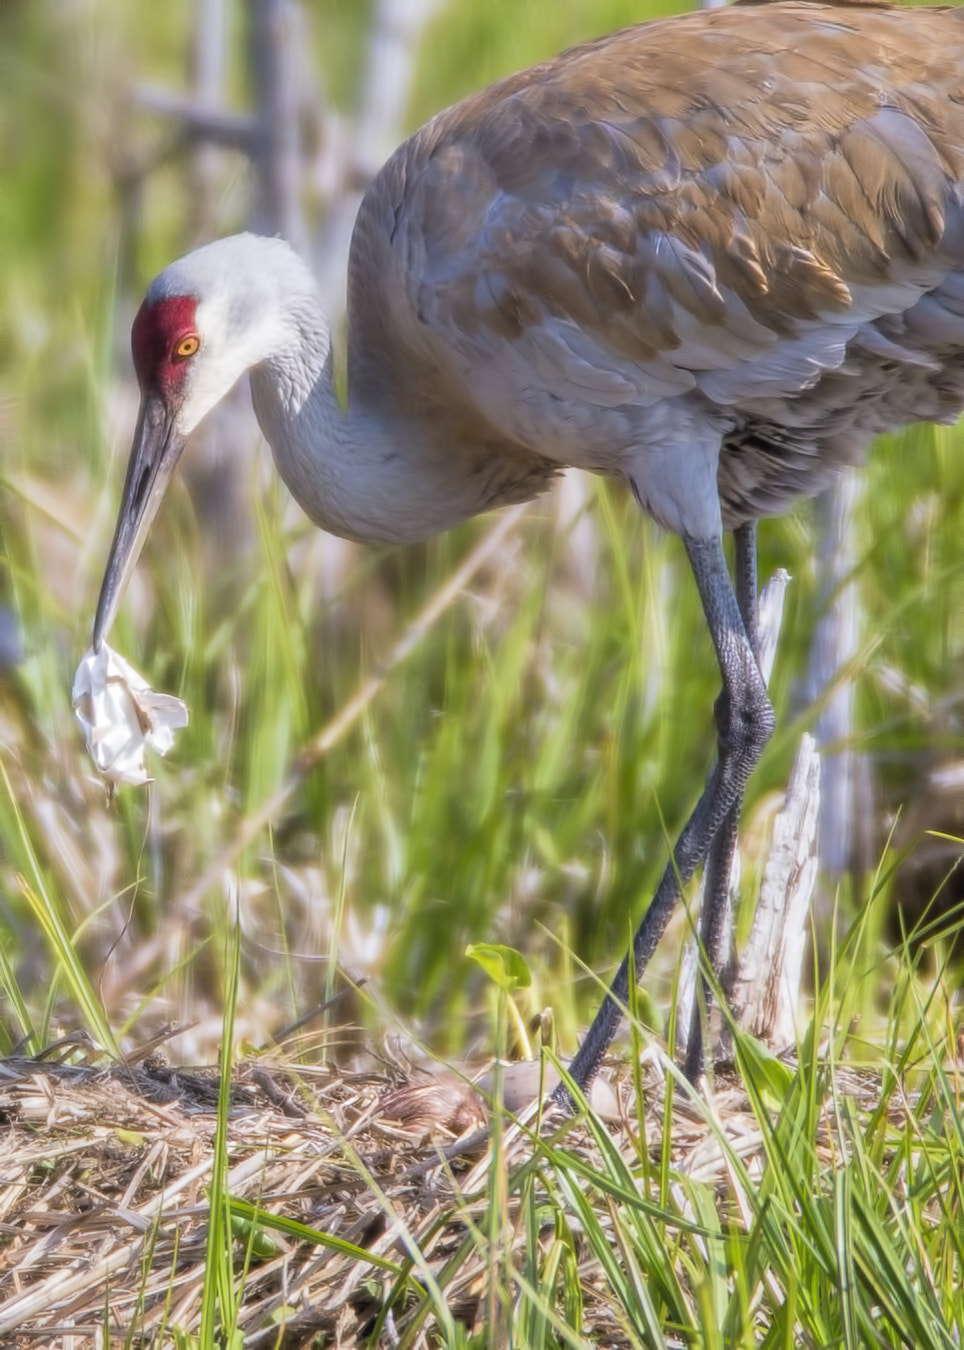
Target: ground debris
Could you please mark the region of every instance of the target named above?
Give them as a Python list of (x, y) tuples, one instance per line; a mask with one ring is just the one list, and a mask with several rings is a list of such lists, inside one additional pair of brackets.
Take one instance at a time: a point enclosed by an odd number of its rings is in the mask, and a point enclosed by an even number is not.
[[(0, 1060), (0, 1344), (16, 1334), (24, 1345), (59, 1344), (63, 1334), (103, 1345), (105, 1311), (118, 1344), (137, 1326), (132, 1344), (162, 1343), (165, 1326), (196, 1327), (202, 1289), (219, 1078), (218, 1068), (173, 1067), (154, 1055), (138, 1064), (82, 1065), (22, 1057)], [(439, 1206), (436, 1180), (404, 1181), (408, 1165), (453, 1142), (441, 1112), (432, 1109), (430, 1126), (412, 1114), (403, 1125), (381, 1110), (407, 1086), (397, 1075), (353, 1074), (323, 1067), (279, 1063), (263, 1057), (242, 1062), (234, 1071), (228, 1125), (228, 1189), (231, 1197), (374, 1251), (398, 1246), (366, 1176), (394, 1203)], [(271, 1345), (297, 1346), (319, 1333), (361, 1329), (377, 1302), (364, 1286), (372, 1270), (327, 1247), (295, 1240), (265, 1225), (252, 1245), (241, 1319), (247, 1345), (265, 1328)]]
[[(420, 1317), (417, 1290), (400, 1293), (399, 1271), (417, 1249), (423, 1277), (447, 1270), (446, 1299), (451, 1315), (471, 1333), (484, 1326), (487, 1261), (473, 1246), (469, 1230), (483, 1223), (491, 1160), (482, 1099), (463, 1078), (391, 1071), (363, 1074), (285, 1060), (279, 1055), (244, 1059), (234, 1071), (227, 1129), (227, 1192), (232, 1202), (234, 1276), (242, 1290), (237, 1324), (247, 1348), (364, 1344), (379, 1324), (389, 1345), (407, 1317)], [(42, 1057), (0, 1059), (0, 1344), (145, 1347), (170, 1343), (172, 1329), (197, 1334), (204, 1282), (219, 1076), (218, 1068), (172, 1067), (155, 1053), (135, 1064), (75, 1064)], [(727, 1195), (727, 1153), (692, 1103), (673, 1099), (673, 1165)], [(739, 1084), (718, 1075), (711, 1106), (733, 1148), (744, 1158), (762, 1152), (760, 1137)], [(599, 1267), (581, 1254), (587, 1321), (614, 1348), (628, 1343), (604, 1296)], [(593, 1166), (599, 1154), (587, 1127), (547, 1114), (538, 1127), (568, 1153)], [(638, 1120), (627, 1083), (616, 1083), (613, 1098), (622, 1104), (623, 1117), (604, 1126), (628, 1161), (638, 1162)], [(665, 1120), (659, 1056), (645, 1063), (646, 1136), (653, 1150)], [(512, 1168), (535, 1147), (526, 1127), (504, 1121), (500, 1154)], [(414, 1344), (436, 1344), (421, 1333)]]

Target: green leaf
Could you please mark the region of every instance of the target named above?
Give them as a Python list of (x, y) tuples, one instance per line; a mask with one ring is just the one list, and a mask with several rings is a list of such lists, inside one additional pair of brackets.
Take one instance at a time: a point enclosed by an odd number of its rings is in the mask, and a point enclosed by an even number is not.
[(792, 1070), (760, 1041), (753, 1037), (745, 1035), (741, 1039), (741, 1067), (749, 1083), (763, 1096), (779, 1107), (785, 1102), (792, 1086), (794, 1075)]
[(501, 944), (477, 943), (466, 946), (466, 955), (477, 962), (498, 987), (507, 992), (517, 988), (527, 988), (531, 983), (531, 973), (525, 960), (517, 950)]

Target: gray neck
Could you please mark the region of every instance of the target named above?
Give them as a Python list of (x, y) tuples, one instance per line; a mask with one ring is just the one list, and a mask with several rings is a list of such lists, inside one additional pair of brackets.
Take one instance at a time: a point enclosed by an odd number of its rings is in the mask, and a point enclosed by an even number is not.
[(280, 474), (301, 507), (317, 525), (339, 536), (369, 543), (414, 542), (444, 530), (478, 510), (481, 504), (466, 496), (465, 480), (458, 470), (458, 454), (434, 444), (433, 428), (412, 418), (389, 417), (356, 398), (343, 410), (336, 395), (328, 324), (313, 297), (304, 297), (298, 306), (285, 301), (285, 340), (249, 372), (254, 408)]

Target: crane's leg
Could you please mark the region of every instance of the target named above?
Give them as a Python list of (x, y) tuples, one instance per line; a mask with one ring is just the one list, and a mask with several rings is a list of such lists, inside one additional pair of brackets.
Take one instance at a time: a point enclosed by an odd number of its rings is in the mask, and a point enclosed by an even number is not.
[[(742, 790), (729, 810), (711, 844), (704, 869), (705, 879), (700, 929), (700, 940), (708, 966), (720, 980), (725, 994), (723, 941), (725, 918), (743, 796)], [(759, 666), (759, 640), (756, 605), (756, 525), (752, 522), (738, 527), (734, 533), (734, 588), (745, 631), (753, 654)], [(701, 974), (694, 998), (683, 1071), (690, 1082), (696, 1082), (704, 1068), (704, 1035), (712, 1000), (709, 984)]]
[[(739, 604), (730, 581), (720, 539), (683, 539), (695, 578), (721, 672), (723, 688), (715, 710), (718, 733), (718, 755), (699, 801), (679, 837), (654, 897), (634, 936), (632, 954), (637, 978), (642, 974), (669, 920), (682, 888), (708, 856), (713, 840), (734, 807), (738, 808), (749, 776), (773, 730), (773, 714)], [(583, 1091), (589, 1086), (620, 1022), (629, 987), (627, 955), (570, 1067), (569, 1073)], [(569, 1096), (561, 1086), (554, 1095), (558, 1104), (571, 1108)]]

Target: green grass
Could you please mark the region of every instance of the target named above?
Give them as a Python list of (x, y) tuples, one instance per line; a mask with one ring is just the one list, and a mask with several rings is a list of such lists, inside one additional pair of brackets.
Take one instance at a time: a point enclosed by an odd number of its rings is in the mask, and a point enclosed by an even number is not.
[[(249, 1263), (273, 1258), (273, 1235), (350, 1255), (370, 1269), (371, 1316), (363, 1343), (380, 1345), (390, 1322), (395, 1344), (467, 1347), (506, 1342), (535, 1349), (598, 1343), (645, 1347), (954, 1346), (964, 1327), (962, 1215), (964, 1146), (952, 984), (938, 979), (926, 1004), (908, 947), (892, 955), (899, 977), (875, 1047), (848, 1031), (853, 1001), (862, 997), (843, 953), (860, 944), (862, 918), (845, 937), (822, 984), (814, 1021), (802, 1034), (795, 1067), (765, 1065), (753, 1043), (737, 1032), (733, 1049), (744, 1093), (722, 1082), (706, 1101), (683, 1083), (675, 1066), (650, 1045), (644, 1090), (619, 1131), (588, 1114), (582, 1123), (515, 1122), (504, 1110), (496, 1079), (489, 1149), (468, 1173), (448, 1174), (456, 1196), (428, 1221), (400, 1211), (347, 1140), (342, 1146), (372, 1202), (398, 1230), (403, 1259), (390, 1261), (298, 1222), (229, 1196), (232, 1236), (208, 1256), (225, 1273), (221, 1307), (241, 1298)], [(504, 1004), (491, 1030), (494, 1045), (505, 1033)], [(876, 970), (866, 969), (859, 982), (879, 988)], [(231, 1338), (221, 1320), (209, 1332)]]
[[(816, 1021), (801, 1040), (798, 1069), (786, 1072), (786, 1089), (777, 1095), (746, 1038), (736, 1035), (735, 1052), (760, 1153), (735, 1147), (748, 1136), (726, 1112), (692, 1098), (722, 1156), (722, 1169), (701, 1168), (649, 1103), (649, 1139), (640, 1132), (635, 1153), (591, 1116), (589, 1123), (594, 1150), (572, 1149), (567, 1136), (532, 1140), (533, 1155), (488, 1186), (488, 1205), (499, 1204), (518, 1241), (514, 1271), (500, 1292), (514, 1291), (514, 1345), (574, 1344), (587, 1329), (582, 1323), (578, 1267), (590, 1257), (602, 1267), (609, 1314), (629, 1345), (757, 1346), (804, 1345), (951, 1346), (964, 1324), (964, 1301), (961, 1297), (960, 1080), (955, 1068), (949, 989), (940, 989), (940, 1011), (915, 1003), (913, 970), (903, 964), (902, 993), (892, 1003), (888, 1033), (896, 1058), (884, 1050), (859, 1072), (851, 1064), (855, 1049), (845, 1031), (831, 1032), (829, 1048), (816, 1048), (847, 1011), (836, 989), (838, 969), (830, 970)], [(671, 1081), (678, 1076), (671, 1063), (662, 1063)]]

